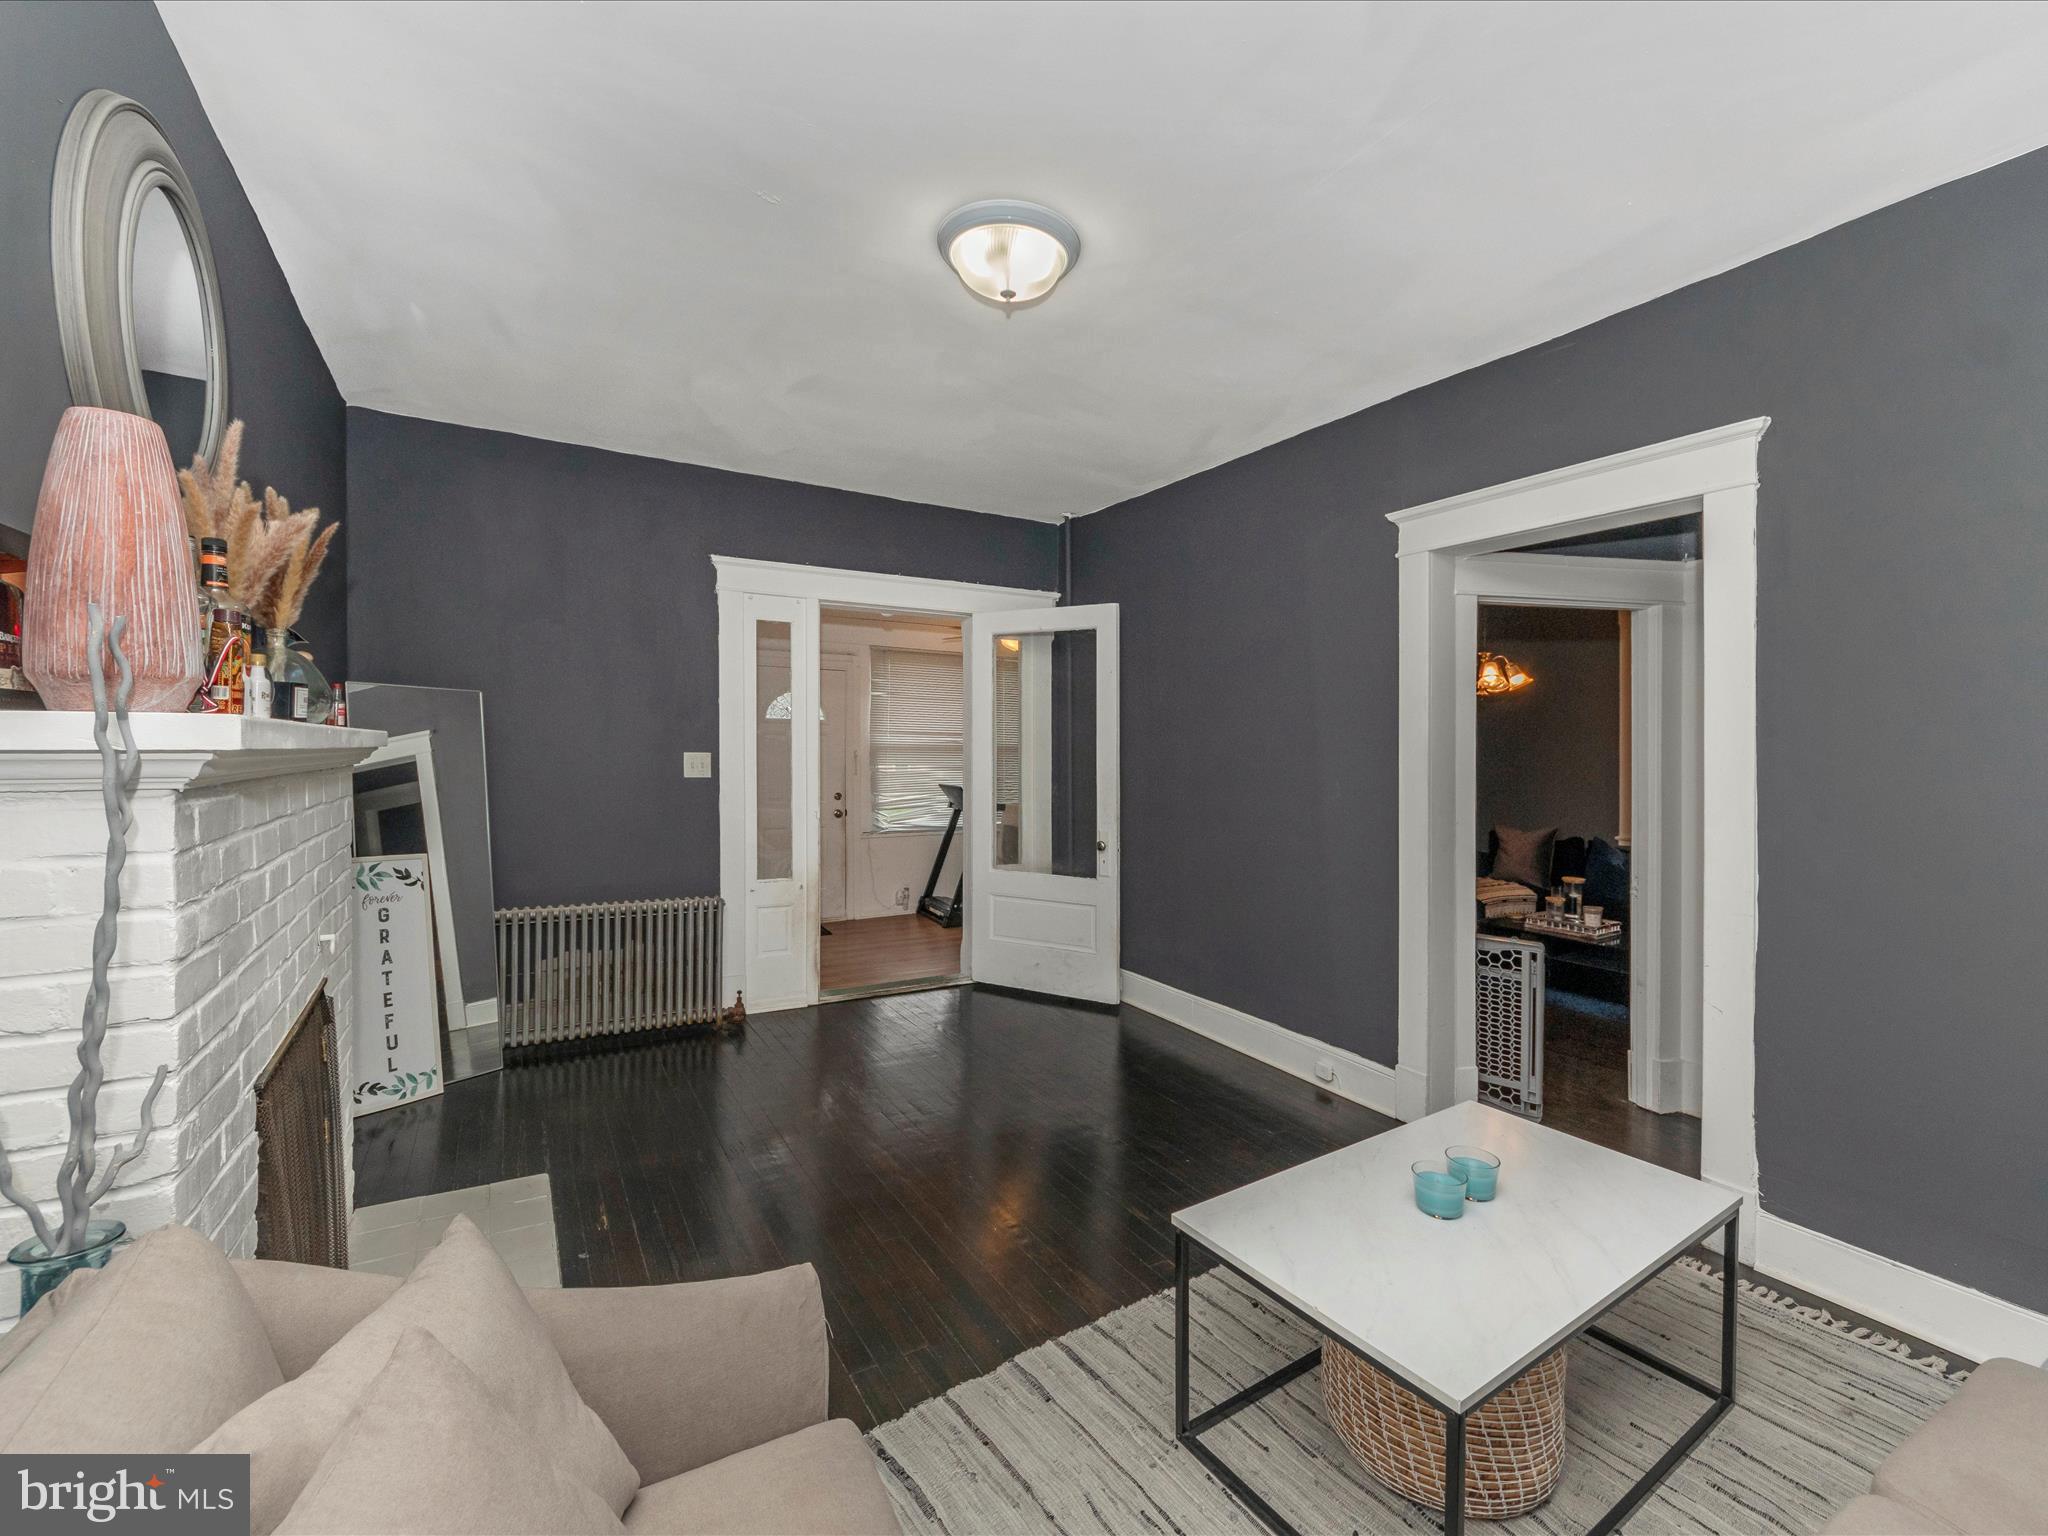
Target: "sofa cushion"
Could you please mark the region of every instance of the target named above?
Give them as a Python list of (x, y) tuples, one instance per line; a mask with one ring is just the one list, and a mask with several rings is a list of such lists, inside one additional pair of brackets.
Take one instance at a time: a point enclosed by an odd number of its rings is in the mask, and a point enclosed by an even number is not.
[(346, 1333), (395, 1292), (401, 1284), (399, 1277), (366, 1271), (339, 1270), (312, 1264), (256, 1259), (232, 1260), (234, 1270), (262, 1319), (284, 1377), (289, 1381), (307, 1370)]
[(197, 1450), (251, 1455), (252, 1536), (267, 1536), (283, 1519), (369, 1385), (389, 1360), (397, 1341), (410, 1327), (426, 1331), (475, 1374), (498, 1403), (547, 1446), (565, 1471), (599, 1495), (615, 1514), (624, 1510), (638, 1486), (637, 1474), (608, 1430), (577, 1394), (562, 1363), (516, 1281), (471, 1220), (458, 1215), (435, 1250), (424, 1257), (393, 1295), (352, 1328), (310, 1368), (237, 1413)]
[(2037, 1536), (2048, 1529), (2048, 1457), (2041, 1449), (2048, 1441), (2048, 1371), (2010, 1359), (1993, 1359), (1980, 1364), (1951, 1400), (1881, 1463), (1872, 1482), (1875, 1492), (1910, 1505), (1975, 1536)]
[(184, 1453), (239, 1411), (278, 1386), (283, 1378), (259, 1315), (221, 1251), (189, 1228), (174, 1226), (150, 1232), (115, 1254), (103, 1270), (76, 1272), (43, 1299), (16, 1332), (27, 1331), (0, 1378), (0, 1450), (9, 1453)]
[(619, 1519), (598, 1495), (563, 1471), (540, 1440), (494, 1401), (474, 1374), (428, 1332), (405, 1329), (278, 1530), (281, 1536), (487, 1536), (580, 1536), (621, 1531)]
[(818, 1279), (809, 1264), (761, 1274), (665, 1285), (537, 1289), (528, 1296), (583, 1400), (604, 1420), (637, 1470), (641, 1483), (656, 1482), (822, 1422), (828, 1416), (830, 1346)]
[(901, 1529), (884, 1488), (875, 1456), (858, 1430), (848, 1421), (833, 1419), (642, 1488), (625, 1515), (625, 1529), (636, 1536), (901, 1536)]
[(1936, 1522), (1920, 1510), (1873, 1493), (1859, 1496), (1841, 1509), (1822, 1529), (1822, 1536), (1948, 1536), (1956, 1527)]
[(1493, 830), (1494, 855), (1491, 871), (1492, 877), (1524, 885), (1541, 894), (1550, 890), (1553, 851), (1557, 832), (1556, 827), (1533, 830), (1497, 825)]

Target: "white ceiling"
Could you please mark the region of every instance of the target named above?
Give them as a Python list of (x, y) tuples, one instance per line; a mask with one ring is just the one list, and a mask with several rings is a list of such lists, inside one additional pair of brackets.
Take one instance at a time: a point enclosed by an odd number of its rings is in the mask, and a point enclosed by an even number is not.
[[(1091, 511), (1663, 293), (2048, 140), (2048, 7), (1944, 4), (864, 4), (277, 4), (160, 0), (162, 13), (346, 399), (365, 407), (1042, 520)], [(954, 205), (995, 195), (1049, 202), (1082, 230), (1081, 264), (1045, 305), (1007, 318), (968, 297), (937, 258), (933, 231)]]

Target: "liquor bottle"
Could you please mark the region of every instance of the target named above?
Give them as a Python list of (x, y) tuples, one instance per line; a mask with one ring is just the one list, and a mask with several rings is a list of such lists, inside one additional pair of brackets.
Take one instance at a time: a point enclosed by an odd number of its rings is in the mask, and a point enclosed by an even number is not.
[(244, 709), (244, 671), (247, 652), (240, 613), (233, 607), (228, 591), (228, 572), (225, 540), (210, 538), (201, 541), (200, 567), (207, 612), (206, 647), (206, 678), (194, 708), (204, 712), (240, 714)]
[(263, 631), (245, 617), (245, 643), (247, 650), (244, 685), (245, 714), (266, 718), (272, 715), (274, 702), (267, 669), (267, 656)]

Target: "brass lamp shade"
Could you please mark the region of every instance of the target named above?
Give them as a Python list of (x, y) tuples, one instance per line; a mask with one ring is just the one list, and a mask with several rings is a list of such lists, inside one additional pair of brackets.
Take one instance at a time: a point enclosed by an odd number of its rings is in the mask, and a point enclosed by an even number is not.
[(1518, 691), (1531, 683), (1534, 679), (1509, 658), (1500, 653), (1481, 652), (1479, 656), (1476, 683), (1477, 694), (1482, 697), (1496, 696)]

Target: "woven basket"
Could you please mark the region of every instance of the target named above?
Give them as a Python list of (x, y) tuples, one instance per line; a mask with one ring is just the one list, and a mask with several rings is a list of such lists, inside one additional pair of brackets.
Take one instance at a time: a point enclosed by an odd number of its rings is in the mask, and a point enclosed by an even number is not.
[[(1464, 1511), (1469, 1519), (1500, 1520), (1524, 1513), (1547, 1500), (1559, 1479), (1564, 1458), (1566, 1353), (1561, 1347), (1535, 1364), (1466, 1419)], [(1445, 1506), (1445, 1416), (1336, 1340), (1324, 1339), (1320, 1374), (1325, 1405), (1332, 1423), (1351, 1451), (1376, 1478), (1411, 1500), (1439, 1511)]]

